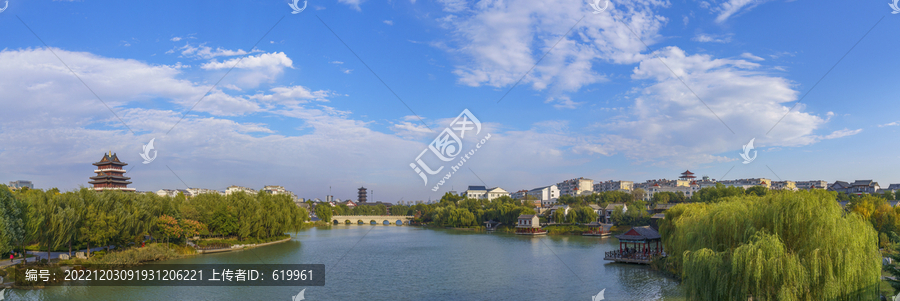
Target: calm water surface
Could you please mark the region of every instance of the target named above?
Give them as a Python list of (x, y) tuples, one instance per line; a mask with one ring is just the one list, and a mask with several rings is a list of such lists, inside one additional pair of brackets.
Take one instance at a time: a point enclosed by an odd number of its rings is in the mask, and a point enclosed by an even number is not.
[[(325, 287), (306, 287), (305, 300), (588, 300), (605, 288), (605, 300), (683, 300), (676, 282), (644, 266), (608, 263), (602, 259), (604, 252), (618, 248), (617, 239), (576, 236), (524, 236), (430, 229), (406, 226), (353, 226), (311, 229), (300, 232), (290, 242), (243, 251), (196, 256), (164, 263), (217, 263), (251, 264), (260, 263), (294, 263), (325, 264), (327, 272)], [(19, 290), (6, 292), (6, 300), (290, 300), (304, 287), (88, 287), (64, 286), (31, 291)]]

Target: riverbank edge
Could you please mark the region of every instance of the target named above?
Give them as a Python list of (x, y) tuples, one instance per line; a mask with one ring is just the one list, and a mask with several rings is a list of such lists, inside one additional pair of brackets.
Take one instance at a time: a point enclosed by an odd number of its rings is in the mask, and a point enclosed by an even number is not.
[[(239, 248), (218, 249), (214, 252), (208, 252), (212, 250), (205, 250), (206, 252), (194, 249), (198, 252), (197, 253), (191, 254), (182, 254), (179, 257), (156, 261), (150, 261), (142, 262), (136, 265), (143, 265), (152, 262), (163, 262), (172, 260), (181, 259), (191, 256), (206, 254), (220, 253), (234, 251), (238, 251), (287, 242), (293, 240), (294, 236), (289, 236), (288, 238), (264, 243), (247, 245), (243, 245)], [(17, 287), (14, 282), (2, 282), (0, 285), (0, 290), (9, 288), (14, 289), (25, 289), (23, 290), (42, 289), (46, 286), (24, 287)], [(0, 268), (6, 269), (14, 265), (8, 265)], [(3, 277), (3, 280), (5, 281), (9, 277)]]
[(227, 252), (243, 250), (253, 248), (265, 246), (274, 244), (281, 243), (293, 240), (293, 237), (289, 237), (287, 238), (275, 241), (257, 244), (243, 245), (237, 245), (240, 247), (234, 247), (234, 246), (227, 248), (216, 249), (206, 250), (197, 250), (197, 254), (207, 254)]

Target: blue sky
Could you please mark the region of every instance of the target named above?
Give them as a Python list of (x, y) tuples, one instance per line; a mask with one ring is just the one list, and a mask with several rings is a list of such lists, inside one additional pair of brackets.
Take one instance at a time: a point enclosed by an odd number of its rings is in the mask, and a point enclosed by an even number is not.
[[(324, 198), (330, 187), (337, 198), (354, 197), (356, 187), (367, 186), (382, 201), (435, 199), (450, 188), (461, 191), (468, 185), (498, 186), (513, 192), (576, 178), (636, 181), (675, 177), (685, 169), (718, 179), (761, 177), (790, 180), (837, 180), (874, 179), (883, 186), (900, 182), (898, 150), (900, 41), (895, 33), (900, 21), (885, 1), (842, 2), (838, 1), (611, 1), (607, 10), (595, 15), (589, 1), (378, 1), (308, 1), (306, 10), (293, 15), (287, 1), (144, 1), (12, 1), (0, 17), (0, 92), (0, 180), (30, 179), (40, 188), (74, 189), (86, 183), (102, 153), (111, 150), (129, 164), (133, 186), (141, 191), (166, 188), (282, 185), (304, 198)], [(466, 108), (484, 125), (476, 137), (492, 136), (438, 191), (432, 191), (440, 175), (429, 176), (426, 185), (409, 164)], [(741, 148), (753, 138), (759, 156), (751, 163), (742, 165)], [(141, 147), (154, 137), (158, 159), (142, 165)], [(476, 144), (471, 134), (459, 144), (466, 152)], [(799, 98), (810, 93), (786, 115)], [(62, 62), (80, 76), (82, 84)]]

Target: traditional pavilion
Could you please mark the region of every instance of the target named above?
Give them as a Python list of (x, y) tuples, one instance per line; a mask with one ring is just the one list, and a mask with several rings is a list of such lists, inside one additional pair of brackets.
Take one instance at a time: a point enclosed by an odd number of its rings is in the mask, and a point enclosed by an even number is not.
[(686, 172), (681, 173), (681, 175), (680, 179), (683, 180), (693, 181), (696, 178), (693, 173), (688, 170), (684, 171)]
[(111, 190), (132, 191), (136, 190), (133, 188), (128, 188), (127, 185), (133, 183), (127, 180), (131, 178), (124, 176), (125, 172), (123, 167), (129, 164), (120, 161), (115, 154), (110, 151), (108, 154), (104, 154), (104, 157), (98, 162), (92, 164), (96, 166), (95, 176), (90, 178), (89, 184), (92, 184), (95, 191)]
[(649, 264), (654, 256), (664, 256), (660, 242), (661, 237), (657, 231), (648, 225), (642, 227), (635, 227), (623, 234), (614, 236), (619, 239), (620, 249), (617, 251), (606, 252), (605, 260), (609, 260), (617, 262)]
[(516, 227), (515, 234), (524, 235), (540, 235), (545, 234), (548, 232), (542, 229), (540, 225), (540, 220), (538, 215), (519, 215)]

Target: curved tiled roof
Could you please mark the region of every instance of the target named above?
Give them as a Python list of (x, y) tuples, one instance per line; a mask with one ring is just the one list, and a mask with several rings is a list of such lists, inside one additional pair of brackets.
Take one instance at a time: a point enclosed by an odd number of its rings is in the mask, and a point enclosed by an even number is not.
[(658, 232), (649, 226), (643, 226), (641, 227), (635, 227), (623, 234), (615, 236), (617, 238), (621, 240), (651, 240), (660, 239), (661, 237)]

